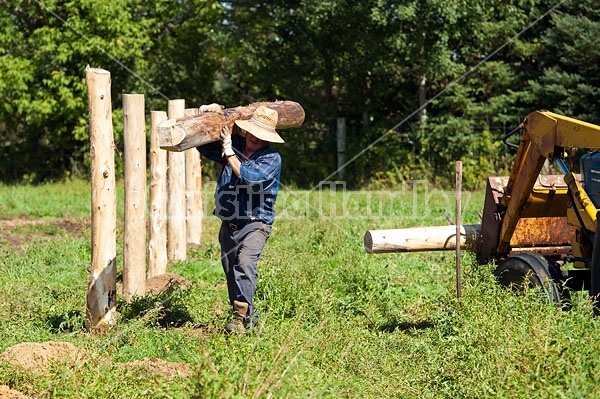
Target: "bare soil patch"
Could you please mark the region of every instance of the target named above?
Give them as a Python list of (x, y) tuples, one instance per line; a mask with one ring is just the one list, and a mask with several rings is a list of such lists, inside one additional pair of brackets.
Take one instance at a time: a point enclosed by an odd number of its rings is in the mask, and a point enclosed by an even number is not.
[(173, 273), (166, 273), (161, 275), (157, 276), (151, 278), (146, 281), (146, 293), (150, 295), (155, 295), (166, 291), (171, 289), (175, 290), (180, 289), (184, 289), (188, 288), (192, 283), (180, 275)]
[(35, 219), (30, 219), (24, 216), (16, 216), (7, 218), (0, 218), (0, 248), (5, 247), (11, 252), (21, 252), (29, 245), (33, 242), (40, 241), (49, 240), (61, 235), (70, 234), (80, 237), (84, 235), (86, 230), (90, 229), (90, 221), (86, 219), (71, 219), (67, 218), (51, 221), (47, 221)]
[(28, 398), (27, 396), (18, 391), (10, 389), (10, 387), (5, 385), (0, 385), (0, 399), (24, 399)]
[[(87, 351), (67, 342), (48, 341), (41, 343), (21, 343), (7, 349), (4, 353), (0, 354), (0, 361), (8, 361), (11, 365), (20, 367), (29, 372), (36, 373), (42, 373), (46, 371), (54, 364), (65, 364), (69, 367), (77, 369), (91, 358)], [(144, 359), (122, 364), (118, 366), (124, 369), (138, 369), (142, 372), (156, 374), (167, 380), (171, 380), (177, 377), (186, 378), (193, 374), (191, 367), (185, 363), (170, 362), (155, 358), (144, 358)], [(0, 386), (0, 399), (9, 398), (22, 398), (26, 397), (19, 392), (11, 390), (9, 386)]]

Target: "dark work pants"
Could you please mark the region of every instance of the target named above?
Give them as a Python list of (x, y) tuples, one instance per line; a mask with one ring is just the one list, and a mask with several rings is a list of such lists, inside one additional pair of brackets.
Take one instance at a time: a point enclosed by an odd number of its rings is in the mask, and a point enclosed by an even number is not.
[(256, 291), (257, 278), (258, 276), (257, 264), (262, 252), (264, 246), (271, 233), (271, 226), (260, 222), (254, 222), (250, 223), (238, 230), (234, 230), (229, 227), (228, 223), (223, 222), (220, 229), (219, 236), (219, 241), (221, 245), (221, 259), (224, 272), (226, 276), (228, 289), (229, 299), (232, 306), (234, 300), (249, 303), (248, 317), (251, 316), (253, 311), (253, 298)]

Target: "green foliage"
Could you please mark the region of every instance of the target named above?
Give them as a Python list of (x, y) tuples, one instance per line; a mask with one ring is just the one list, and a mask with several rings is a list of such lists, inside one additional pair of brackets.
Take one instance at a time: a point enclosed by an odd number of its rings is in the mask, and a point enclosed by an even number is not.
[[(212, 79), (189, 86), (189, 81), (181, 81), (179, 86), (167, 85), (154, 77), (165, 77), (164, 70), (170, 66), (152, 61), (170, 59), (174, 50), (180, 51), (181, 47), (172, 41), (165, 43), (160, 40), (176, 24), (179, 28), (180, 18), (199, 5), (179, 1), (180, 8), (168, 6), (172, 3), (164, 1), (147, 3), (133, 0), (124, 2), (99, 1), (53, 1), (35, 4), (26, 0), (8, 0), (0, 11), (0, 16), (5, 23), (0, 32), (0, 41), (4, 44), (0, 50), (0, 74), (4, 77), (0, 85), (0, 95), (4, 99), (0, 108), (0, 130), (2, 134), (0, 164), (3, 180), (22, 179), (36, 181), (59, 177), (72, 172), (84, 175), (85, 159), (89, 148), (87, 91), (85, 83), (85, 65), (102, 68), (111, 72), (113, 118), (116, 145), (122, 150), (122, 118), (120, 93), (142, 93), (179, 96), (177, 87), (195, 91), (200, 87), (210, 87)], [(187, 71), (190, 63), (196, 63), (201, 52), (186, 45), (186, 57), (175, 57)], [(194, 39), (201, 40), (207, 31), (182, 24), (182, 28), (193, 29), (184, 41), (192, 43)], [(199, 73), (210, 76), (210, 62), (197, 62)], [(203, 11), (193, 15), (198, 18), (204, 15)], [(153, 106), (158, 102), (150, 100), (149, 105)]]
[[(85, 83), (85, 65), (102, 66), (113, 71), (113, 82), (118, 93), (131, 79), (127, 71), (119, 71), (115, 59), (134, 68), (147, 39), (141, 30), (144, 27), (123, 22), (129, 18), (128, 7), (114, 7), (107, 2), (100, 4), (96, 2), (48, 2), (31, 6), (28, 1), (9, 1), (3, 9), (3, 19), (11, 22), (2, 34), (5, 45), (0, 64), (4, 76), (14, 77), (17, 85), (13, 85), (12, 80), (4, 80), (5, 85), (0, 86), (0, 93), (5, 100), (1, 112), (4, 128), (3, 153), (9, 154), (2, 159), (2, 169), (8, 172), (6, 178), (19, 178), (26, 173), (28, 179), (33, 181), (61, 175), (66, 171), (72, 171), (81, 160), (85, 151), (87, 98)], [(121, 36), (129, 33), (129, 37)]]
[[(463, 164), (463, 184), (466, 189), (479, 189), (484, 188), (487, 177), (491, 175), (505, 174), (509, 172), (509, 164), (501, 162), (507, 158), (498, 155), (505, 151), (502, 143), (492, 140), (489, 130), (484, 127), (482, 132), (474, 131), (473, 126), (463, 119), (450, 117), (437, 124), (429, 124), (423, 129), (416, 133), (422, 146), (421, 151), (422, 156), (427, 156), (426, 168), (421, 169), (421, 177), (438, 185), (453, 181), (455, 174), (455, 161), (460, 160)], [(433, 169), (427, 170), (431, 165)]]
[(597, 106), (600, 96), (600, 71), (599, 67), (600, 55), (600, 47), (597, 38), (600, 33), (600, 11), (596, 2), (587, 0), (576, 3), (566, 2), (559, 12), (553, 14), (551, 20), (551, 26), (541, 40), (542, 45), (539, 49), (539, 57), (544, 68), (543, 74), (532, 83), (532, 87), (543, 108), (594, 123), (600, 123), (600, 112)]
[(600, 120), (594, 107), (598, 102), (598, 7), (596, 1), (563, 2), (546, 17), (540, 18), (558, 3), (541, 0), (405, 0), (400, 2), (387, 0), (223, 1), (192, 0), (144, 2), (137, 0), (119, 2), (55, 0), (39, 3), (23, 0), (5, 0), (0, 11), (0, 76), (0, 177), (4, 181), (22, 180), (32, 182), (73, 175), (84, 176), (89, 167), (88, 118), (85, 66), (100, 67), (111, 71), (115, 143), (122, 154), (122, 124), (121, 93), (145, 93), (147, 111), (165, 109), (167, 99), (183, 98), (190, 108), (214, 101), (231, 107), (256, 101), (295, 100), (307, 111), (303, 128), (283, 133), (288, 144), (282, 147), (285, 184), (309, 188), (336, 175), (336, 120), (344, 116), (347, 124), (347, 160), (355, 158), (346, 168), (345, 179), (351, 187), (390, 186), (408, 179), (428, 179), (438, 185), (452, 185), (448, 165), (460, 159), (470, 168), (467, 187), (479, 187), (486, 173), (500, 174), (509, 167), (513, 155), (499, 146), (502, 136), (520, 123), (525, 115), (536, 109), (545, 109), (593, 122)]

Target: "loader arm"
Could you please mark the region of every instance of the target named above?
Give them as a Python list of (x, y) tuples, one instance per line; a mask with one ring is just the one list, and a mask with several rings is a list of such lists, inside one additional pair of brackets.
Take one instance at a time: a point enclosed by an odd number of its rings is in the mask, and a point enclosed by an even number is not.
[[(600, 149), (600, 127), (595, 125), (549, 112), (543, 111), (536, 111), (528, 114), (524, 122), (524, 130), (518, 150), (501, 203), (501, 209), (505, 209), (501, 222), (496, 251), (497, 256), (507, 255), (510, 250), (510, 243), (518, 222), (523, 215), (534, 186), (546, 159), (551, 160), (563, 158), (565, 148), (577, 148)], [(576, 185), (571, 178), (566, 182), (572, 192), (574, 187), (585, 194), (580, 185)], [(590, 215), (593, 219), (593, 225), (595, 228), (596, 220), (595, 215)]]

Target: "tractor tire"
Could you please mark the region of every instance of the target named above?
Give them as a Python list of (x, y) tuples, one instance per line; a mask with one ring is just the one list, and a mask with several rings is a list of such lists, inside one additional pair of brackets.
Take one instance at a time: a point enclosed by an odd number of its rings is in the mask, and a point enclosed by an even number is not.
[(543, 257), (535, 254), (527, 253), (522, 253), (517, 255), (509, 257), (501, 261), (494, 272), (495, 275), (502, 286), (509, 287), (516, 290), (524, 288), (525, 284), (530, 288), (537, 287), (541, 287), (547, 299), (557, 305), (561, 304), (561, 293), (557, 284), (560, 280), (560, 270)]

